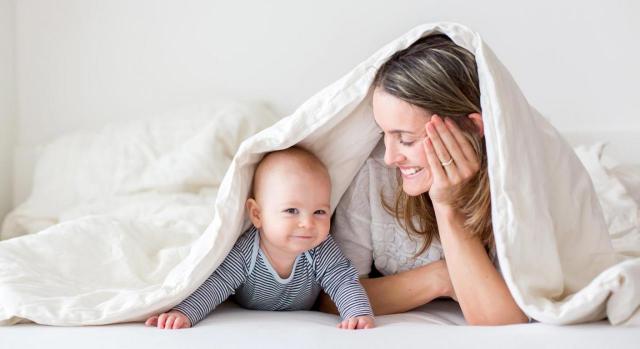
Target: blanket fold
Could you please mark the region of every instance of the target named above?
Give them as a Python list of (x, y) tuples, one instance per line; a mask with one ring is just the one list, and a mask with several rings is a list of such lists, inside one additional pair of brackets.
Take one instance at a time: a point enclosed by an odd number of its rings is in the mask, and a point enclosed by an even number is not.
[[(310, 98), (292, 114), (243, 142), (231, 162), (218, 189), (210, 224), (196, 239), (183, 239), (179, 224), (188, 220), (186, 216), (177, 217), (176, 226), (150, 227), (151, 232), (132, 235), (130, 227), (141, 222), (88, 216), (53, 226), (40, 233), (0, 243), (0, 322), (7, 324), (23, 319), (51, 325), (91, 325), (143, 320), (149, 315), (171, 307), (194, 291), (222, 261), (247, 224), (244, 214), (244, 202), (249, 192), (253, 171), (262, 154), (299, 143), (316, 153), (329, 169), (333, 183), (332, 204), (334, 209), (347, 187), (378, 141), (379, 131), (372, 116), (370, 86), (376, 71), (392, 54), (407, 47), (421, 37), (434, 33), (444, 33), (456, 43), (475, 54), (478, 65), (492, 199), (492, 213), (497, 252), (504, 278), (518, 305), (532, 318), (545, 323), (566, 324), (597, 320), (607, 316), (612, 324), (637, 323), (640, 316), (640, 250), (622, 255), (614, 250), (596, 194), (588, 174), (570, 147), (553, 127), (529, 104), (508, 72), (477, 33), (461, 25), (452, 23), (434, 23), (417, 27), (382, 48), (342, 78)], [(95, 271), (92, 282), (83, 278)], [(110, 256), (111, 260), (101, 260), (95, 256)], [(166, 243), (166, 238), (178, 240)]]

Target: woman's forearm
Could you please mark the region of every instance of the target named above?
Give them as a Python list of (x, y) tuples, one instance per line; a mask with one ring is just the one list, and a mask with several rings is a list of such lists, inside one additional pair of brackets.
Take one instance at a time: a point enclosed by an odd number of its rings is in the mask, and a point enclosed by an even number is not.
[(502, 277), (492, 263), (479, 238), (471, 237), (463, 227), (462, 220), (453, 212), (447, 209), (436, 210), (436, 214), (441, 241), (447, 263), (450, 278), (457, 298), (467, 322), (474, 325), (494, 325), (520, 323), (527, 322), (527, 318), (515, 302)]
[[(392, 275), (382, 277), (360, 280), (366, 291), (372, 306), (375, 315), (381, 315), (405, 312), (425, 304), (436, 298), (450, 294), (451, 290), (447, 275), (443, 275), (446, 271), (446, 266), (441, 260), (418, 268)], [(335, 306), (327, 294), (322, 293), (319, 303), (319, 309), (324, 312), (337, 313)]]

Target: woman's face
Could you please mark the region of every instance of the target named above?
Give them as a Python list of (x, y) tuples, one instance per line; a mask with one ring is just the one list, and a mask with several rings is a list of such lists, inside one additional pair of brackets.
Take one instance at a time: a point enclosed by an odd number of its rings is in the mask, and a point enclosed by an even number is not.
[(373, 96), (373, 110), (375, 121), (384, 132), (385, 154), (384, 160), (387, 165), (397, 167), (402, 177), (403, 192), (411, 196), (416, 196), (426, 192), (430, 189), (432, 182), (432, 175), (427, 160), (423, 143), (426, 136), (425, 124), (430, 120), (431, 114), (423, 109), (408, 103), (386, 92), (380, 88), (375, 88)]

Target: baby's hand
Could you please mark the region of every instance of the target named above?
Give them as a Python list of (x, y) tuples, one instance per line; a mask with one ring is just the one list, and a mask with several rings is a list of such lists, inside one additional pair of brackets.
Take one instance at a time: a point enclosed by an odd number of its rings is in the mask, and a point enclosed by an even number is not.
[(346, 319), (339, 323), (337, 327), (341, 329), (369, 329), (374, 327), (374, 321), (373, 317), (369, 316), (359, 316), (347, 319)]
[(153, 316), (146, 320), (145, 325), (150, 326), (156, 326), (160, 329), (176, 329), (187, 328), (191, 327), (190, 320), (182, 313), (176, 310), (172, 310), (168, 312)]

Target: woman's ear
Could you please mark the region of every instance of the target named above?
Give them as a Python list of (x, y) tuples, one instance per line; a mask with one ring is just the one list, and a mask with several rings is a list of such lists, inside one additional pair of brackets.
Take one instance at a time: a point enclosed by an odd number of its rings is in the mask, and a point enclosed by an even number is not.
[(481, 136), (484, 136), (484, 126), (482, 118), (482, 115), (479, 113), (472, 113), (468, 115), (468, 118), (473, 122), (476, 127), (476, 128)]
[(260, 207), (256, 201), (252, 198), (249, 198), (246, 202), (246, 209), (248, 213), (250, 219), (253, 224), (256, 228), (261, 228), (261, 212)]

